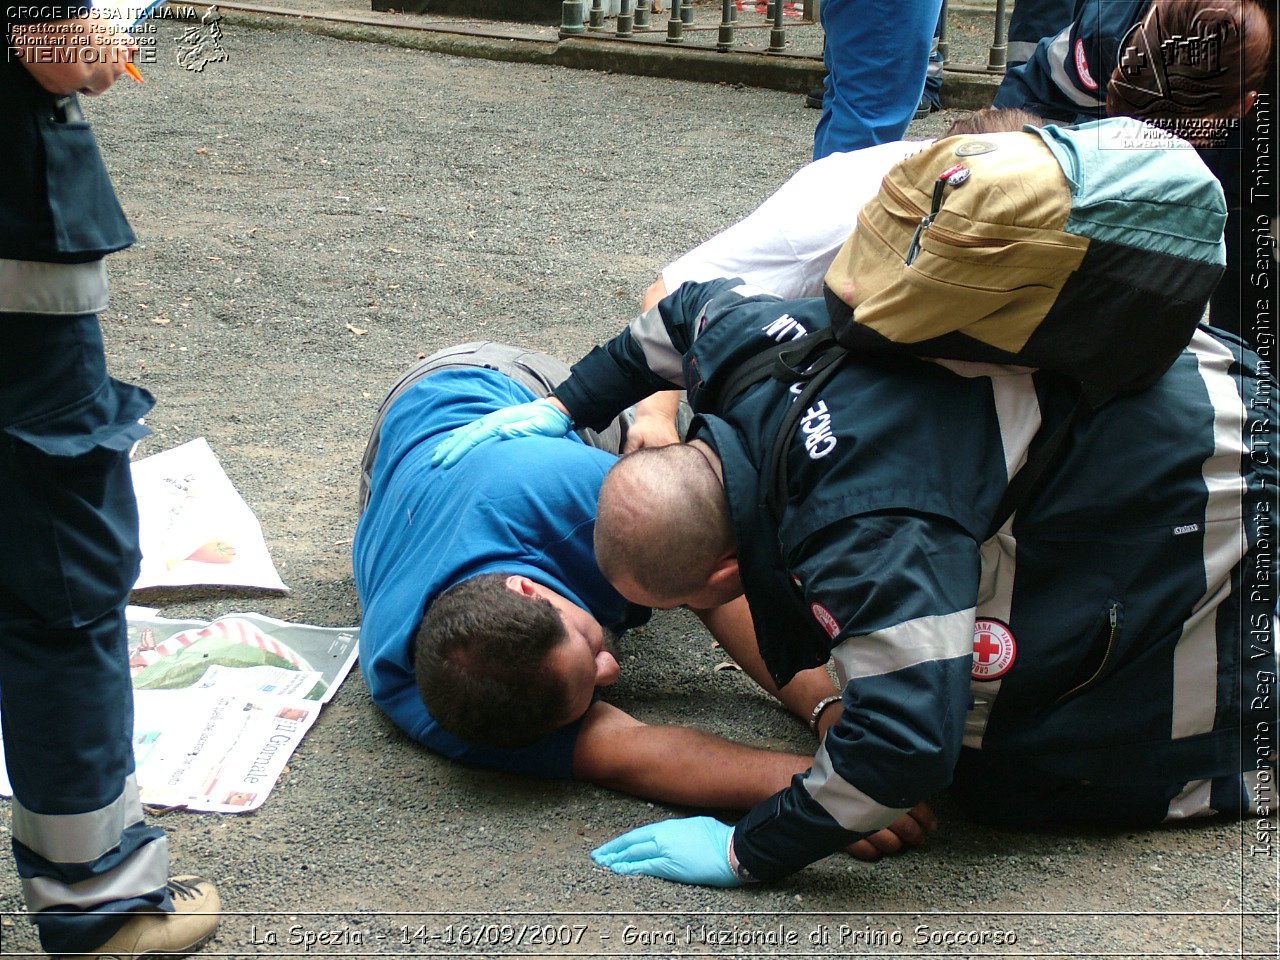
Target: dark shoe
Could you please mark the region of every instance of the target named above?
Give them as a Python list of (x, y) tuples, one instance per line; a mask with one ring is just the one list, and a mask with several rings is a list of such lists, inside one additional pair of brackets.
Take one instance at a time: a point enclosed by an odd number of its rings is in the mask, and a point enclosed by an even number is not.
[(823, 108), (824, 88), (820, 87), (809, 92), (805, 98), (805, 107), (821, 110)]
[(933, 102), (927, 97), (922, 97), (912, 120), (919, 120), (927, 118), (931, 112), (941, 109), (940, 104)]
[(106, 942), (90, 953), (69, 958), (65, 960), (96, 960), (105, 956), (118, 957), (122, 955), (151, 954), (183, 955), (192, 952), (208, 940), (215, 933), (220, 917), (221, 901), (213, 883), (198, 876), (172, 877), (167, 886), (174, 904), (174, 912), (150, 911), (136, 913)]

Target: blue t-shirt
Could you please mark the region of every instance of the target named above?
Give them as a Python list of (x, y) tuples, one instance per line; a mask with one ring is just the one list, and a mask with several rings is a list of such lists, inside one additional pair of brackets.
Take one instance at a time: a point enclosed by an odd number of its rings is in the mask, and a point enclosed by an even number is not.
[(616, 633), (646, 621), (649, 612), (627, 602), (602, 576), (594, 559), (592, 544), (598, 490), (615, 456), (584, 444), (575, 434), (562, 439), (531, 437), (480, 446), (448, 470), (431, 467), (430, 453), (447, 432), (496, 409), (535, 399), (527, 389), (497, 371), (477, 367), (442, 371), (422, 379), (395, 401), (384, 421), (371, 481), (371, 499), (356, 531), (353, 552), (355, 579), (363, 609), (359, 661), (375, 702), (408, 734), (434, 751), (467, 763), (545, 777), (567, 778), (572, 775), (572, 754), (580, 723), (574, 723), (525, 748), (511, 750), (472, 746), (440, 728), (419, 695), (412, 659), (413, 638), (429, 602), (453, 585), (485, 573), (522, 574), (570, 599)]

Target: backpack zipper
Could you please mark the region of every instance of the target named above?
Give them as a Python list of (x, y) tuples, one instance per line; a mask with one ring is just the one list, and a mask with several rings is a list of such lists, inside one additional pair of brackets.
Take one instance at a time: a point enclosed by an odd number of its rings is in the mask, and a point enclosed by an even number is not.
[[(904, 259), (906, 266), (911, 266), (919, 254), (924, 232), (930, 228), (940, 211), (947, 186), (959, 187), (969, 180), (971, 175), (970, 169), (962, 163), (957, 163), (943, 171), (935, 181), (931, 201), (931, 206), (927, 215), (923, 216), (916, 228)], [(915, 204), (909, 204), (912, 208)]]
[[(885, 192), (892, 196), (912, 213), (921, 215), (923, 221), (927, 220), (930, 233), (949, 245), (961, 247), (994, 247), (1006, 245), (1010, 242), (1004, 239), (967, 236), (940, 226), (935, 223), (895, 185), (886, 179), (882, 185)], [(871, 222), (865, 218), (865, 207), (859, 217), (859, 229)], [(886, 240), (881, 233), (871, 228), (881, 240)]]
[(997, 238), (987, 238), (967, 236), (947, 229), (931, 222), (927, 228), (931, 236), (950, 246), (971, 248), (986, 247), (998, 247), (1007, 246), (1010, 241)]

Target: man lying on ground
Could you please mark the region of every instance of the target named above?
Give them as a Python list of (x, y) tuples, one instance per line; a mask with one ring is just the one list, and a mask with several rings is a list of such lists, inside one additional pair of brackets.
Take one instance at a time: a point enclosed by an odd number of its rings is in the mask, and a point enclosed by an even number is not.
[[(596, 861), (617, 871), (720, 886), (780, 878), (889, 823), (911, 804), (946, 786), (974, 818), (1008, 825), (1053, 822), (1140, 824), (1266, 809), (1275, 754), (1250, 740), (1269, 709), (1256, 695), (1276, 678), (1272, 608), (1267, 552), (1277, 478), (1274, 457), (1254, 444), (1253, 431), (1273, 431), (1278, 414), (1266, 367), (1238, 339), (1203, 326), (1155, 385), (1092, 409), (1079, 402), (1080, 388), (1051, 371), (850, 351), (805, 400), (787, 380), (766, 377), (736, 392), (725, 385), (750, 357), (832, 323), (829, 299), (782, 300), (733, 280), (685, 284), (605, 346), (587, 355), (550, 399), (492, 415), (436, 448), (442, 465), (497, 438), (591, 424), (654, 390), (689, 385), (698, 414), (692, 443), (641, 451), (621, 461), (602, 488), (596, 542), (601, 568), (625, 597), (654, 606), (712, 606), (747, 596), (766, 664), (779, 683), (834, 656), (844, 683), (843, 706), (807, 772), (731, 827), (708, 818), (666, 821), (633, 832), (595, 851)], [(1154, 182), (1188, 190), (1168, 232), (1109, 248), (1061, 284), (1062, 318), (1086, 311), (1089, 322), (1114, 323), (1138, 308), (1154, 317), (1200, 311), (1221, 266), (1222, 194), (1191, 150), (1156, 152), (1165, 168)], [(1033, 135), (1083, 154), (1104, 129), (1052, 129), (956, 143), (954, 156), (1041, 149)], [(907, 325), (954, 309), (960, 330), (1012, 304), (1016, 291), (1003, 298), (893, 300)], [(1000, 513), (1019, 466), (1062, 430), (1060, 451), (1012, 515)], [(858, 247), (849, 260), (867, 270), (828, 278), (833, 290), (874, 277), (874, 253)], [(804, 412), (794, 433), (782, 429), (792, 408)], [(1130, 121), (1104, 121), (1101, 127), (1126, 132)]]
[[(449, 348), (415, 365), (393, 389), (379, 412), (363, 462), (360, 518), (353, 550), (356, 582), (363, 608), (359, 661), (375, 701), (407, 734), (438, 754), (478, 766), (542, 777), (580, 779), (651, 799), (699, 807), (745, 809), (780, 789), (808, 766), (809, 758), (748, 747), (690, 728), (643, 723), (596, 696), (620, 676), (611, 636), (647, 621), (650, 611), (627, 602), (601, 575), (592, 552), (596, 501), (601, 483), (621, 444), (622, 428), (617, 420), (601, 434), (527, 439), (492, 445), (449, 473), (429, 468), (429, 457), (440, 436), (492, 410), (546, 396), (569, 368), (553, 358), (492, 342)], [(779, 691), (760, 662), (746, 605), (739, 603), (699, 613), (724, 648), (747, 672), (806, 722), (818, 712), (829, 726), (836, 689), (825, 669), (807, 671)], [(934, 819), (924, 805), (850, 852), (867, 860), (921, 841)]]

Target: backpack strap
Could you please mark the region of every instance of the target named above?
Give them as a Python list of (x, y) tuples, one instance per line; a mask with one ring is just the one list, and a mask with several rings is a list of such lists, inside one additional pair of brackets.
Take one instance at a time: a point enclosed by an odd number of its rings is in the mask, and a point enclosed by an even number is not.
[(752, 357), (734, 370), (716, 393), (721, 410), (749, 387), (768, 378), (776, 379), (784, 383), (796, 383), (807, 380), (805, 387), (790, 405), (771, 448), (763, 476), (768, 477), (767, 503), (773, 516), (779, 518), (786, 498), (787, 472), (785, 453), (789, 441), (813, 398), (833, 376), (849, 352), (838, 343), (835, 327), (827, 327), (790, 341), (773, 346)]
[(780, 520), (787, 499), (788, 471), (786, 452), (800, 421), (816, 396), (826, 385), (839, 369), (848, 352), (841, 347), (833, 345), (815, 364), (808, 381), (802, 391), (790, 405), (770, 449), (769, 458), (762, 476), (767, 478), (766, 502), (775, 521)]
[[(772, 445), (761, 477), (767, 478), (766, 503), (773, 517), (780, 520), (787, 496), (788, 474), (786, 452), (800, 421), (816, 396), (837, 372), (849, 351), (839, 343), (837, 329), (833, 326), (772, 347), (752, 357), (734, 370), (716, 392), (721, 409), (752, 385), (770, 377), (789, 384), (808, 380), (804, 388), (790, 405)], [(993, 537), (1018, 508), (1027, 501), (1042, 479), (1061, 459), (1073, 428), (1090, 405), (1081, 390), (1071, 412), (1046, 435), (1009, 482), (981, 542)]]
[(835, 345), (836, 341), (835, 331), (830, 328), (824, 328), (793, 340), (777, 344), (753, 356), (732, 371), (721, 386), (713, 391), (714, 402), (723, 408), (750, 386), (770, 377), (789, 383), (799, 382), (808, 376), (816, 357)]

